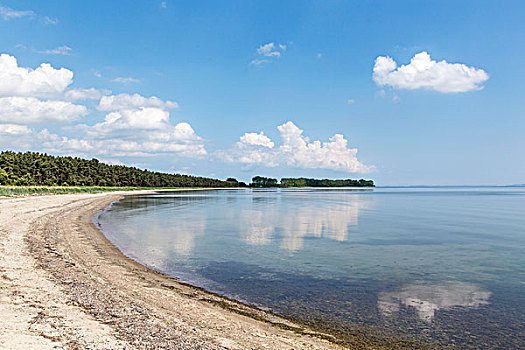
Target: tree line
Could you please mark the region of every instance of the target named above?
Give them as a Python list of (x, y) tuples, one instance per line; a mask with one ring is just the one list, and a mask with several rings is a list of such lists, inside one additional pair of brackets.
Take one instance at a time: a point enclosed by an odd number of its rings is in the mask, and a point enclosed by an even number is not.
[(357, 180), (351, 179), (338, 179), (334, 180), (328, 179), (300, 178), (282, 178), (279, 184), (277, 179), (258, 176), (252, 178), (252, 182), (249, 187), (259, 188), (280, 187), (286, 188), (297, 187), (375, 187), (373, 180), (369, 180), (361, 179)]
[(89, 160), (76, 157), (68, 157), (54, 156), (43, 153), (2, 151), (0, 155), (0, 185), (31, 186), (85, 186), (118, 187), (245, 187), (259, 188), (280, 187), (374, 187), (374, 181), (361, 179), (357, 180), (349, 179), (334, 180), (326, 179), (300, 178), (282, 178), (280, 182), (274, 178), (255, 176), (249, 185), (234, 178), (229, 178), (225, 181), (216, 179), (186, 175), (155, 172), (122, 165), (110, 165), (103, 163), (96, 159)]
[(101, 186), (124, 187), (243, 187), (247, 185), (231, 178), (226, 181), (209, 178), (185, 175), (156, 172), (120, 165), (110, 165), (103, 163), (96, 159), (88, 160), (76, 157), (61, 157), (35, 152), (20, 153), (3, 150), (0, 154), (0, 185), (51, 186)]

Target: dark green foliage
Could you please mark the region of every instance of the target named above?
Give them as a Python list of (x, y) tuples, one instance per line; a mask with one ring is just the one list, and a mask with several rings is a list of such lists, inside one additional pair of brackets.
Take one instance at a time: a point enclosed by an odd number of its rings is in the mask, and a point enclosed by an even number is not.
[(0, 153), (0, 185), (35, 186), (101, 186), (126, 187), (242, 187), (243, 183), (184, 175), (169, 174), (138, 169), (139, 168), (100, 163), (97, 159), (87, 160), (75, 157), (57, 157), (45, 154), (33, 152), (19, 153), (6, 151)]
[(362, 179), (358, 180), (348, 179), (333, 180), (327, 179), (321, 179), (299, 178), (281, 178), (281, 186), (284, 187), (375, 187), (373, 180), (368, 180)]
[(229, 179), (228, 177), (226, 181), (232, 184), (233, 187), (248, 187), (246, 183), (244, 182), (239, 182), (237, 179), (233, 178), (230, 177)]
[(8, 185), (10, 180), (9, 181), (9, 176), (5, 170), (0, 168), (0, 185)]
[(252, 182), (249, 187), (260, 188), (275, 187), (279, 187), (277, 179), (272, 178), (268, 178), (259, 176), (256, 176), (252, 178)]
[(279, 185), (277, 179), (258, 176), (254, 176), (249, 187), (256, 188), (287, 187), (375, 187), (373, 180), (368, 180), (362, 179), (358, 180), (348, 179), (333, 180), (327, 179), (298, 178), (282, 178)]

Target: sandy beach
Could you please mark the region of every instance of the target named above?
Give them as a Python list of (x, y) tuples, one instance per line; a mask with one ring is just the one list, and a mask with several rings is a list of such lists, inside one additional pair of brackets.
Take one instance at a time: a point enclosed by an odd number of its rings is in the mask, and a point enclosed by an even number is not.
[(91, 216), (122, 196), (122, 193), (41, 196), (0, 199), (0, 347), (7, 349), (50, 349), (57, 348), (86, 349), (148, 349), (152, 348), (175, 349), (336, 349), (340, 347), (328, 341), (330, 336), (315, 332), (268, 313), (178, 282), (173, 279), (150, 270), (127, 258), (106, 239), (92, 224)]

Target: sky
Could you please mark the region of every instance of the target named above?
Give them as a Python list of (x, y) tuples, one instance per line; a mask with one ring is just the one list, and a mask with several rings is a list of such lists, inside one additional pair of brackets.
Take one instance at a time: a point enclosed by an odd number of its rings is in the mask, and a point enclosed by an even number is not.
[(0, 150), (34, 151), (83, 157), (152, 170), (248, 181), (255, 175), (276, 177), (361, 178), (374, 179), (377, 185), (498, 185), (525, 183), (525, 3), (521, 1), (247, 1), (0, 1)]

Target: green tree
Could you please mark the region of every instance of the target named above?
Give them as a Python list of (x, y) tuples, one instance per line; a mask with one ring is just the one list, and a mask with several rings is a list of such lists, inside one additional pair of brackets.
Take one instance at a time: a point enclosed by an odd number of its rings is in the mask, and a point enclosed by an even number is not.
[(5, 170), (0, 168), (0, 185), (9, 185), (10, 183), (8, 174)]
[(215, 179), (176, 174), (169, 174), (149, 171), (131, 167), (104, 164), (95, 159), (87, 160), (76, 157), (58, 157), (36, 152), (17, 153), (9, 151), (0, 152), (0, 167), (6, 174), (0, 174), (0, 184), (13, 183), (20, 185), (103, 186), (165, 187), (241, 187), (247, 185), (236, 181), (224, 181)]
[(252, 178), (252, 182), (249, 187), (260, 188), (279, 187), (277, 179), (264, 177), (258, 176), (256, 176)]

